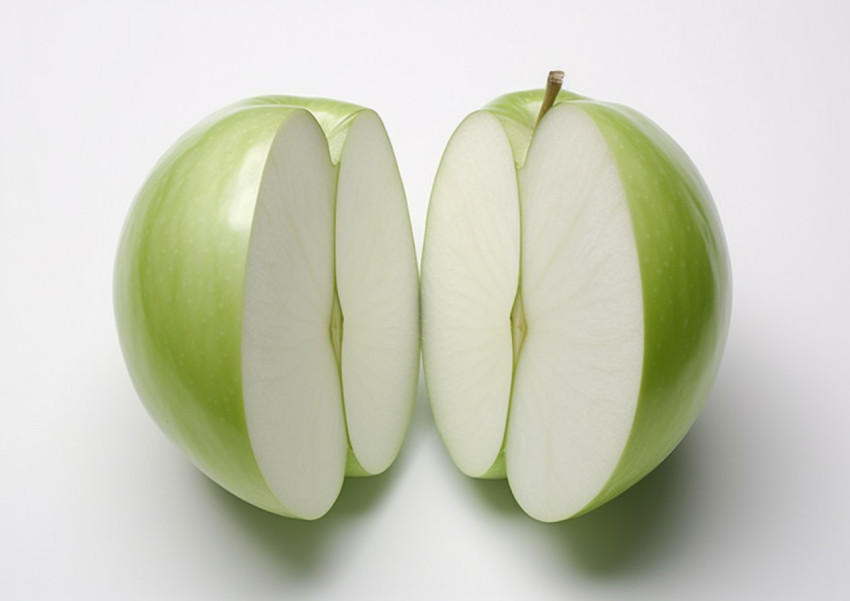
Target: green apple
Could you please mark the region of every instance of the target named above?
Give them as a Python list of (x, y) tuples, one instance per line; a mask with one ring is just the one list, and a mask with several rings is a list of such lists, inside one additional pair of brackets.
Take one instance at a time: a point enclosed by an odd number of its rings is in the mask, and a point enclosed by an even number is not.
[(114, 304), (121, 345), (132, 380), (150, 415), (206, 475), (242, 499), (277, 514), (311, 520), (325, 514), (338, 496), (345, 475), (379, 474), (395, 460), (409, 423), (417, 386), (419, 355), (418, 273), (408, 209), (394, 155), (382, 122), (374, 111), (336, 101), (287, 97), (251, 98), (221, 111), (194, 127), (165, 154), (141, 189), (128, 216), (118, 250), (114, 279)]
[(653, 469), (674, 449), (695, 421), (715, 377), (725, 341), (731, 302), (730, 268), (721, 225), (708, 189), (688, 157), (658, 126), (631, 108), (560, 92), (559, 72), (553, 72), (549, 88), (506, 95), (468, 116), (451, 137), (436, 175), (428, 213), (421, 270), (422, 340), (426, 383), (435, 421), (451, 457), (462, 472), (477, 478), (507, 478), (516, 500), (527, 514), (542, 521), (557, 521), (589, 512), (627, 489)]

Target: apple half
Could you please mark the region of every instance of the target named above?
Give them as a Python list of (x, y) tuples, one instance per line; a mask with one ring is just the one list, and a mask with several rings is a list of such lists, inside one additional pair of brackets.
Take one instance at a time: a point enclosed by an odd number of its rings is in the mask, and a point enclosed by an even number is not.
[(694, 422), (716, 375), (729, 323), (731, 283), (727, 251), (718, 215), (706, 186), (688, 157), (659, 127), (632, 109), (561, 92), (557, 72), (548, 89), (509, 94), (467, 117), (451, 137), (435, 178), (428, 214), (421, 269), (422, 339), (426, 384), (435, 421), (451, 457), (462, 472), (476, 478), (506, 478), (523, 511), (540, 521), (557, 521), (589, 512), (627, 489), (658, 465), (677, 445)]
[(324, 515), (335, 501), (346, 476), (382, 473), (397, 457), (410, 420), (417, 387), (419, 356), (418, 274), (412, 232), (402, 183), (384, 126), (374, 111), (337, 101), (284, 97), (251, 98), (215, 114), (186, 134), (157, 164), (132, 206), (120, 242), (114, 273), (114, 306), (122, 349), (135, 387), (152, 417), (206, 475), (242, 499), (274, 513), (310, 520)]

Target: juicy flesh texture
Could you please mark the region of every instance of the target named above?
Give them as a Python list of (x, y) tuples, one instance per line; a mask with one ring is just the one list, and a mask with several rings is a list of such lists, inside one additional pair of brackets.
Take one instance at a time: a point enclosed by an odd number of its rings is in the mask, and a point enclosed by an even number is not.
[(373, 113), (364, 113), (353, 123), (343, 150), (340, 166), (336, 220), (336, 277), (343, 316), (341, 361), (342, 385), (350, 444), (359, 464), (368, 473), (380, 473), (388, 467), (400, 449), (411, 414), (419, 367), (419, 319), (418, 270), (403, 188), (389, 141), (379, 120)]
[(449, 143), (435, 182), (428, 214), (427, 237), (422, 261), (423, 343), (424, 366), (435, 422), (457, 466), (469, 476), (482, 476), (494, 464), (503, 444), (512, 377), (513, 356), (510, 314), (515, 301), (519, 274), (519, 206), (517, 202), (517, 182), (511, 152), (498, 121), (487, 113), (479, 112), (469, 116)]
[(254, 455), (269, 488), (288, 514), (313, 520), (327, 512), (339, 494), (351, 451), (361, 471), (375, 474), (387, 468), (398, 453), (409, 420), (415, 392), (418, 362), (418, 304), (415, 260), (405, 199), (392, 151), (380, 120), (368, 110), (359, 115), (351, 126), (338, 167), (331, 162), (326, 137), (310, 113), (298, 111), (283, 124), (272, 145), (257, 198), (246, 269), (242, 332), (243, 395), (246, 419)]
[[(494, 116), (476, 112), (460, 126), (448, 147), (435, 182), (423, 260), (423, 345), (429, 392), (437, 424), (455, 462), (468, 475), (483, 476), (502, 460), (514, 496), (527, 513), (546, 522), (567, 518), (581, 511), (602, 489), (615, 468), (629, 435), (639, 393), (643, 351), (642, 293), (637, 253), (625, 192), (612, 156), (595, 124), (579, 107), (555, 106), (539, 124), (521, 170), (505, 163), (509, 143)], [(517, 184), (496, 190), (478, 188), (480, 180), (508, 182), (512, 177)], [(499, 357), (487, 364), (480, 357)]]

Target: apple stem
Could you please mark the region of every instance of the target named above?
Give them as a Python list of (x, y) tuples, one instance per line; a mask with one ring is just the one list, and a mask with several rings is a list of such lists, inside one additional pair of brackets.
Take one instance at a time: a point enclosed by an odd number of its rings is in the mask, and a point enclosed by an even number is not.
[(535, 127), (538, 125), (544, 116), (553, 105), (563, 85), (564, 71), (550, 71), (548, 77), (543, 99)]

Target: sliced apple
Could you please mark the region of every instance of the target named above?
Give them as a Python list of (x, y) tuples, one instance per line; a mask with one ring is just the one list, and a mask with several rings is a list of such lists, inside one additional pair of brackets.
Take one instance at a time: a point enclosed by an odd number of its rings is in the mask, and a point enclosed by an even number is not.
[(239, 103), (196, 127), (163, 158), (141, 191), (127, 221), (116, 264), (115, 303), (119, 332), (128, 367), (141, 397), (153, 417), (207, 475), (246, 501), (280, 514), (313, 520), (327, 512), (337, 497), (345, 476), (382, 473), (399, 453), (415, 399), (419, 352), (418, 279), (412, 234), (400, 177), (384, 127), (375, 113), (349, 104), (293, 98), (261, 98)]
[(728, 260), (720, 223), (708, 191), (687, 156), (658, 127), (629, 109), (556, 92), (551, 96), (554, 106), (536, 123), (545, 93), (536, 91), (508, 95), (466, 118), (451, 138), (436, 176), (430, 204), (422, 263), (423, 354), (428, 391), (435, 419), (448, 451), (461, 471), (473, 477), (507, 477), (516, 500), (529, 515), (543, 521), (562, 520), (596, 508), (642, 478), (671, 452), (693, 423), (716, 374), (728, 325), (730, 290)]

